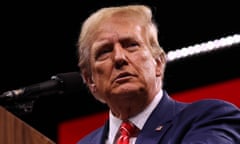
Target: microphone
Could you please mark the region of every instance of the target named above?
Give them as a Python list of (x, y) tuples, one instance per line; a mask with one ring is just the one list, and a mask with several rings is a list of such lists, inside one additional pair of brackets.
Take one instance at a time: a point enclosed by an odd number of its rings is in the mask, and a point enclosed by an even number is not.
[(79, 72), (69, 72), (67, 73), (60, 73), (56, 75), (52, 76), (50, 80), (35, 84), (25, 87), (9, 91), (4, 92), (1, 96), (0, 94), (0, 100), (2, 99), (6, 100), (21, 99), (30, 99), (44, 95), (44, 96), (56, 94), (64, 94), (62, 93), (73, 94), (80, 93), (81, 90), (83, 86), (83, 82)]

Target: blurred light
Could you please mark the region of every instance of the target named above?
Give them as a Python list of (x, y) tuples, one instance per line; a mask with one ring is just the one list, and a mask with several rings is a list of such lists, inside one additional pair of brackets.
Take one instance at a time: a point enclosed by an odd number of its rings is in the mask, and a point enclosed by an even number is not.
[(195, 55), (208, 52), (213, 51), (220, 49), (227, 48), (231, 48), (231, 46), (236, 44), (240, 44), (240, 34), (236, 34), (234, 35), (218, 39), (215, 40), (202, 43), (193, 45), (194, 46), (184, 47), (176, 50), (170, 51), (167, 54), (167, 61), (170, 62), (179, 59), (187, 57), (194, 55)]

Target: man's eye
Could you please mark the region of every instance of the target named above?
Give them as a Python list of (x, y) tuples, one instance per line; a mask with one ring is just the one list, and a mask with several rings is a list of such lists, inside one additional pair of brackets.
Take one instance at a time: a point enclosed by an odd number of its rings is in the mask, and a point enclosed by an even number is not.
[(97, 52), (96, 58), (97, 60), (101, 60), (107, 57), (108, 53), (109, 53), (113, 50), (112, 49), (111, 47), (107, 47), (103, 48)]
[(103, 54), (113, 51), (109, 48), (107, 48), (102, 50), (101, 49), (100, 54)]
[(123, 47), (127, 49), (135, 49), (140, 45), (136, 42), (129, 42), (124, 44), (123, 43)]
[(132, 43), (130, 43), (129, 46), (132, 47), (138, 46), (138, 43), (134, 42)]

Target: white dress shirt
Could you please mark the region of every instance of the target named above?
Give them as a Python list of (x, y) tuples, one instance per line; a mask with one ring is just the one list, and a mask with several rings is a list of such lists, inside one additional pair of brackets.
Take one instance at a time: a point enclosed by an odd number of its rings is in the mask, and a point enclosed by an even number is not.
[[(145, 123), (150, 115), (162, 98), (162, 90), (160, 90), (158, 94), (154, 97), (153, 101), (140, 113), (135, 116), (130, 118), (129, 120), (133, 123), (141, 130), (143, 127)], [(108, 139), (106, 140), (106, 144), (113, 144), (114, 140), (119, 128), (122, 121), (123, 120), (119, 119), (112, 114), (110, 110), (109, 115), (109, 128)], [(135, 144), (136, 138), (137, 137), (132, 137), (134, 138), (130, 138), (130, 144)]]

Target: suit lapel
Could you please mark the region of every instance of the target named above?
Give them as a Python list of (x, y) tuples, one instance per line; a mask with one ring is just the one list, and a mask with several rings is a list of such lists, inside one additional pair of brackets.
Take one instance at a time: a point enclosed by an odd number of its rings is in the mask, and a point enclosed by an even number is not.
[(102, 127), (97, 130), (96, 135), (93, 136), (91, 142), (90, 140), (90, 144), (105, 144), (106, 142), (107, 136), (109, 129), (109, 120), (108, 120), (103, 127)]
[(170, 98), (167, 94), (166, 92), (163, 93), (163, 97), (162, 99), (153, 112), (150, 116), (139, 135), (138, 136), (136, 143), (137, 144), (147, 144), (145, 143), (157, 144), (160, 140), (161, 138), (164, 134), (171, 126), (171, 121), (176, 112), (175, 107), (175, 101)]
[[(159, 103), (148, 119), (146, 123), (137, 138), (136, 144), (158, 144), (161, 139), (171, 126), (173, 117), (184, 107), (184, 105), (177, 103), (171, 98), (168, 95), (165, 91), (164, 91), (162, 100)], [(107, 121), (104, 126), (97, 130), (96, 135), (93, 136), (91, 141), (90, 144), (105, 144), (105, 140), (107, 139), (107, 135), (109, 130), (109, 121)]]

